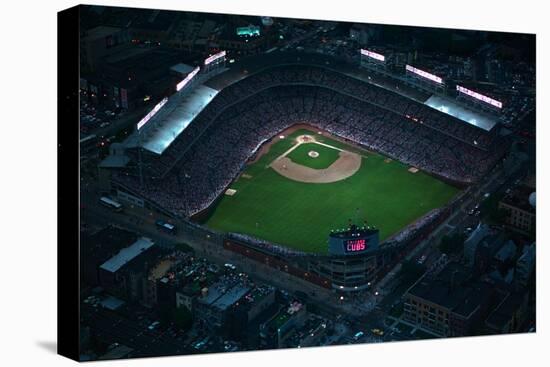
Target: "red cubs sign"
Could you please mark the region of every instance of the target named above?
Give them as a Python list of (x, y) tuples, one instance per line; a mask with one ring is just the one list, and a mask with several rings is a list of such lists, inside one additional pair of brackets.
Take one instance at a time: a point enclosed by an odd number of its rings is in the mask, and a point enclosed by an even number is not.
[(366, 240), (364, 239), (357, 239), (355, 240), (348, 240), (346, 243), (346, 252), (356, 252), (365, 250), (367, 246)]

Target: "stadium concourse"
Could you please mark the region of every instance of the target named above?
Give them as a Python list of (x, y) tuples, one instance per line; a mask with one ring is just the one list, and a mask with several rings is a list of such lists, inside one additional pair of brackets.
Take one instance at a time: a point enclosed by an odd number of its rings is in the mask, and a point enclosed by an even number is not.
[(461, 184), (472, 184), (497, 162), (506, 146), (494, 131), (487, 132), (392, 91), (319, 66), (293, 64), (269, 67), (249, 75), (221, 90), (174, 142), (160, 155), (145, 152), (143, 158), (144, 184), (140, 185), (137, 163), (137, 150), (129, 151), (133, 162), (124, 169), (113, 173), (113, 181), (178, 216), (189, 217), (206, 209), (220, 196), (245, 167), (246, 162), (254, 156), (261, 145), (292, 125), (305, 122), (315, 128), (321, 129), (367, 149), (372, 150), (449, 181)]

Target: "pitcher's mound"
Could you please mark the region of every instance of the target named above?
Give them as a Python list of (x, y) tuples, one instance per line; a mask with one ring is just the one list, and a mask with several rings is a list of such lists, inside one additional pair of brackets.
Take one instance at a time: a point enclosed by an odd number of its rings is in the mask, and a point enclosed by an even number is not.
[(319, 153), (315, 151), (309, 151), (308, 154), (308, 156), (312, 158), (316, 158), (319, 157)]

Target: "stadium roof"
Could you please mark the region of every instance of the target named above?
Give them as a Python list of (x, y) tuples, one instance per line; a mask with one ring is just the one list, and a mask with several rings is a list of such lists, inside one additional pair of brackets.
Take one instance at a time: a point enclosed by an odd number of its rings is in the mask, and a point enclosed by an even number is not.
[(130, 262), (142, 253), (152, 247), (155, 243), (150, 239), (145, 237), (141, 237), (135, 242), (130, 246), (121, 250), (118, 254), (114, 256), (101, 265), (100, 268), (113, 273), (117, 271)]
[(218, 91), (209, 87), (203, 85), (199, 85), (188, 93), (178, 93), (173, 95), (162, 109), (147, 124), (144, 128), (141, 138), (141, 145), (139, 135), (135, 132), (124, 142), (127, 147), (133, 147), (142, 146), (144, 149), (156, 154), (162, 154), (164, 151), (211, 101), (217, 95)]
[(468, 109), (448, 99), (438, 96), (433, 95), (428, 100), (424, 102), (424, 104), (439, 111), (452, 116), (489, 132), (497, 123), (497, 118)]
[(275, 53), (255, 55), (244, 58), (232, 65), (230, 70), (211, 79), (205, 83), (216, 89), (220, 90), (265, 68), (279, 65), (292, 64), (314, 65), (326, 68), (380, 87), (427, 105), (439, 111), (487, 131), (491, 130), (497, 123), (498, 119), (466, 108), (448, 99), (432, 95), (426, 92), (418, 90), (403, 83), (395, 76), (391, 77), (371, 72), (367, 69), (358, 67), (328, 55), (290, 52), (279, 52)]
[(170, 68), (170, 70), (182, 75), (186, 75), (190, 73), (190, 72), (195, 68), (187, 64), (182, 63), (178, 63)]

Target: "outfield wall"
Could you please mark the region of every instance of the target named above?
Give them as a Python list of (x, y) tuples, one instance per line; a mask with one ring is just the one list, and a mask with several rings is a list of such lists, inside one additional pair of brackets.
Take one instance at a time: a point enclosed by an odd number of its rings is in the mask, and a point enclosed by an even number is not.
[(262, 252), (248, 245), (232, 239), (226, 239), (223, 243), (224, 249), (234, 252), (271, 267), (307, 281), (321, 287), (328, 289), (332, 288), (332, 283), (330, 279), (313, 273), (295, 266), (287, 261), (280, 258), (280, 257)]

